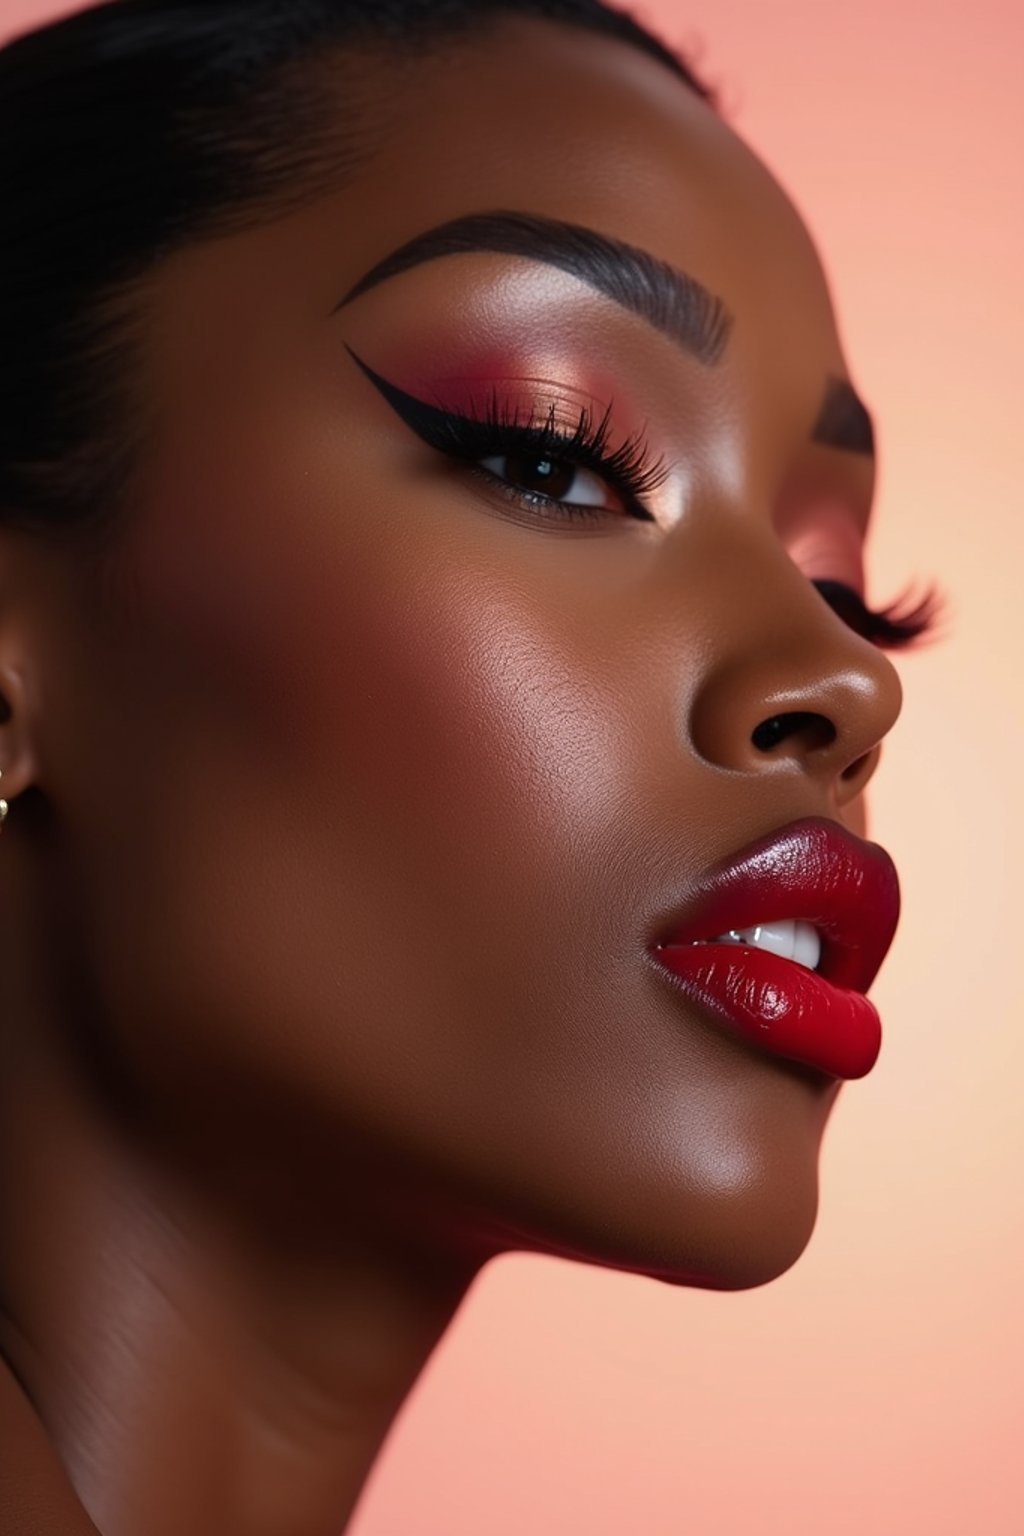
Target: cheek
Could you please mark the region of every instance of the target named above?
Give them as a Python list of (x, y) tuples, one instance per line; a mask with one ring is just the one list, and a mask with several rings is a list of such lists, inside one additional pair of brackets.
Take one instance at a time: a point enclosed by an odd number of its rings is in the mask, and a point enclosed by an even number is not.
[(139, 604), (159, 667), (245, 749), (291, 785), (317, 780), (330, 799), (390, 803), (397, 819), (417, 805), (433, 807), (428, 824), (478, 812), (499, 823), (530, 801), (530, 815), (541, 813), (548, 793), (584, 804), (609, 734), (587, 680), (591, 664), (583, 636), (571, 656), (566, 617), (575, 578), (573, 555), (566, 545), (555, 559), (543, 533), (534, 539), (467, 505), (468, 499), (398, 462), (393, 431), (376, 443), (373, 427), (361, 422), (358, 443), (331, 442), (328, 424), (311, 433), (308, 418), (300, 431), (278, 432), (255, 465), (250, 455), (211, 450), (212, 463), (166, 479), (162, 501), (130, 557)]
[[(360, 1079), (367, 1099), (417, 1093), (432, 1050), (460, 1064), (466, 1080), (519, 1052), (530, 1029), (542, 1035), (557, 997), (538, 1001), (538, 977), (546, 976), (564, 1002), (572, 935), (602, 913), (635, 911), (635, 891), (616, 899), (613, 852), (630, 834), (621, 812), (632, 796), (630, 743), (643, 736), (635, 697), (597, 624), (570, 623), (568, 595), (583, 546), (533, 539), (485, 515), (453, 517), (440, 502), (385, 499), (368, 475), (350, 479), (342, 507), (328, 482), (297, 495), (264, 483), (224, 501), (170, 539), (157, 521), (134, 555), (149, 637), (164, 691), (148, 705), (155, 757), (170, 765), (145, 826), (131, 829), (132, 901), (119, 923), (140, 924), (139, 953), (157, 964), (148, 934), (178, 932), (191, 985), (201, 988), (227, 1048), (334, 1089)], [(498, 982), (516, 1035), (477, 1027)], [(310, 1022), (286, 1041), (272, 1026), (271, 1011)], [(363, 1021), (338, 1060), (337, 1015)], [(208, 1051), (214, 1031), (208, 1023), (196, 1051)]]

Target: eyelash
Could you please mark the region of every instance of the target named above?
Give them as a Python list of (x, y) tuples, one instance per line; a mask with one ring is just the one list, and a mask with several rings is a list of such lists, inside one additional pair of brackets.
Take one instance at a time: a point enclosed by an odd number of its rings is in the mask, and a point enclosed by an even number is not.
[(820, 579), (811, 583), (837, 615), (853, 630), (882, 649), (909, 649), (935, 630), (942, 612), (942, 600), (935, 588), (928, 588), (923, 597), (913, 603), (907, 593), (879, 610), (871, 609), (856, 590), (842, 582)]
[[(462, 461), (514, 503), (535, 510), (539, 507), (565, 520), (591, 520), (604, 517), (608, 509), (559, 501), (542, 493), (522, 490), (478, 465), (482, 458), (527, 453), (535, 457), (557, 459), (596, 473), (618, 492), (631, 516), (640, 521), (656, 522), (642, 499), (662, 484), (669, 471), (662, 460), (653, 463), (643, 434), (632, 437), (609, 453), (610, 406), (598, 422), (585, 406), (572, 434), (557, 426), (553, 404), (543, 425), (536, 426), (532, 412), (524, 423), (516, 411), (501, 407), (495, 390), (482, 417), (461, 416), (417, 399), (375, 373), (350, 347), (345, 350), (423, 442), (450, 457)], [(842, 582), (818, 578), (812, 584), (827, 603), (850, 628), (882, 649), (908, 649), (934, 630), (942, 611), (942, 599), (931, 587), (913, 604), (906, 594), (880, 610), (871, 609), (855, 589)]]
[[(645, 438), (639, 433), (609, 451), (611, 408), (599, 419), (586, 407), (581, 408), (577, 426), (570, 432), (557, 424), (555, 406), (550, 406), (546, 420), (538, 424), (532, 411), (524, 421), (518, 411), (501, 404), (495, 391), (481, 416), (462, 416), (417, 402), (417, 420), (409, 422), (430, 445), (475, 467), (477, 472), (519, 504), (572, 520), (601, 518), (608, 514), (608, 508), (559, 500), (541, 492), (522, 489), (479, 466), (478, 460), (489, 457), (523, 457), (540, 460), (549, 459), (598, 474), (621, 497), (628, 513), (639, 521), (655, 522), (643, 500), (662, 484), (670, 471), (662, 460), (653, 461)], [(411, 396), (407, 413), (414, 414)]]

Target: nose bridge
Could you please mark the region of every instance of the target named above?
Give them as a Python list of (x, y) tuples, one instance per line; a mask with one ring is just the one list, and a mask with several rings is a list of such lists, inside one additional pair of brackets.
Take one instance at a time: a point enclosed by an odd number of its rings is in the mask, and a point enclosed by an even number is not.
[(843, 800), (860, 790), (875, 765), (877, 747), (898, 716), (903, 698), (899, 678), (889, 659), (837, 616), (792, 562), (772, 531), (745, 528), (726, 538), (720, 529), (701, 595), (706, 642), (702, 672), (690, 696), (688, 724), (692, 747), (707, 761), (735, 771), (762, 772), (776, 769), (781, 759), (840, 785)]

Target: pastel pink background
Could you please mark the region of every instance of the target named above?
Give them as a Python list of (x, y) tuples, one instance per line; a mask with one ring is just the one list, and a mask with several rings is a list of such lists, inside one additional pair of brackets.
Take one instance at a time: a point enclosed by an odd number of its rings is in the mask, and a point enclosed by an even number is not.
[[(1024, 971), (1020, 959), (1022, 837), (1024, 504), (1024, 91), (1024, 9), (1019, 0), (772, 0), (654, 0), (637, 11), (677, 44), (702, 43), (702, 69), (723, 90), (727, 111), (796, 197), (825, 253), (855, 375), (881, 422), (882, 480), (873, 550), (874, 596), (887, 599), (911, 574), (937, 575), (951, 592), (951, 635), (940, 648), (901, 662), (908, 700), (872, 795), (874, 836), (891, 848), (902, 871), (906, 917), (876, 990), (888, 1028), (881, 1060), (871, 1077), (844, 1090), (824, 1149), (822, 1214), (811, 1247), (791, 1273), (758, 1292), (712, 1295), (562, 1262), (512, 1255), (485, 1270), (403, 1411), (361, 1502), (352, 1536), (633, 1536), (1021, 1536), (1024, 1517), (1020, 1454), (1024, 1368)], [(0, 34), (71, 8), (45, 0), (2, 0)]]

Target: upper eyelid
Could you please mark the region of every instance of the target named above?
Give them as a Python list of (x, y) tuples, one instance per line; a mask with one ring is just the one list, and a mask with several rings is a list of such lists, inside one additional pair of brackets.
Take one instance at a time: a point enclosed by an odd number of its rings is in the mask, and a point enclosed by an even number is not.
[[(479, 416), (457, 411), (447, 406), (442, 406), (436, 396), (433, 403), (399, 388), (374, 370), (346, 343), (346, 350), (361, 370), (401, 416), (401, 404), (403, 400), (414, 402), (419, 410), (431, 412), (438, 418), (450, 419), (469, 426), (481, 426), (489, 419), (486, 415)], [(547, 430), (547, 423), (541, 424), (535, 418), (536, 413), (532, 411), (529, 421), (521, 421), (517, 410), (509, 415), (507, 426), (525, 432), (531, 430)], [(492, 405), (497, 401), (497, 386), (492, 386)], [(554, 431), (553, 416), (549, 413), (548, 419)], [(576, 415), (577, 423), (581, 417), (578, 409)]]
[(609, 404), (598, 424), (585, 406), (580, 411), (574, 433), (556, 427), (553, 404), (544, 423), (520, 422), (517, 411), (502, 419), (496, 387), (492, 394), (491, 416), (480, 417), (468, 416), (428, 402), (406, 392), (377, 373), (346, 343), (346, 350), (372, 384), (410, 428), (436, 449), (464, 457), (463, 445), (453, 440), (449, 447), (444, 440), (456, 424), (465, 432), (505, 431), (535, 442), (542, 450), (562, 446), (569, 457), (575, 445), (580, 464), (605, 478), (608, 484), (624, 497), (638, 520), (655, 521), (641, 498), (662, 483), (672, 469), (662, 458), (651, 464), (646, 439), (642, 434), (626, 440), (612, 452), (604, 453), (612, 408)]

